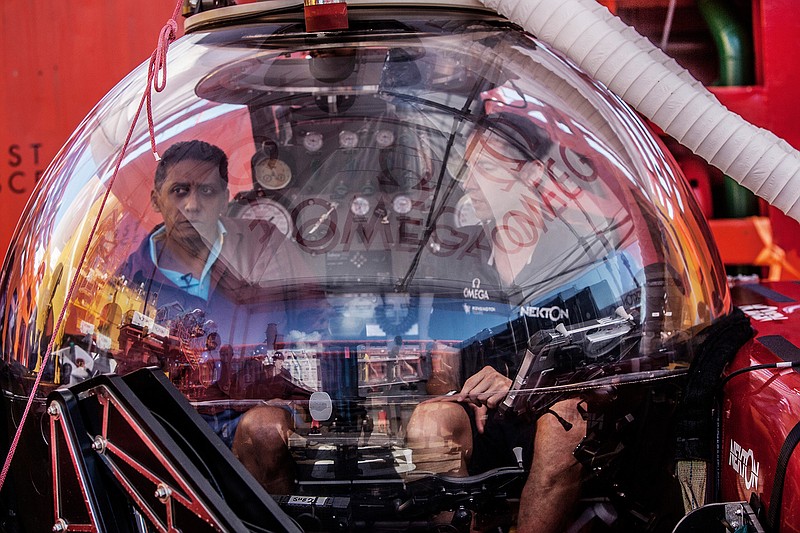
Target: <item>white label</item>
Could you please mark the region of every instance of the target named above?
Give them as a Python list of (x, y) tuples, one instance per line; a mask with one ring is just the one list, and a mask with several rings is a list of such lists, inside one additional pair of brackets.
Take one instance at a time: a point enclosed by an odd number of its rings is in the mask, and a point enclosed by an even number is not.
[(154, 335), (165, 338), (169, 336), (169, 329), (157, 323), (153, 323), (150, 328), (150, 332)]
[(137, 311), (133, 313), (132, 324), (138, 326), (142, 327), (146, 327), (151, 330), (154, 324), (154, 320), (150, 317), (143, 314)]
[(756, 304), (754, 305), (746, 305), (739, 307), (746, 315), (759, 322), (768, 321), (773, 321), (788, 320), (787, 316), (779, 312), (777, 307)]
[(111, 338), (105, 335), (98, 333), (96, 336), (96, 344), (99, 349), (104, 350), (108, 350), (111, 348), (112, 342)]
[(294, 505), (311, 505), (315, 503), (316, 497), (302, 496), (291, 496), (288, 503)]

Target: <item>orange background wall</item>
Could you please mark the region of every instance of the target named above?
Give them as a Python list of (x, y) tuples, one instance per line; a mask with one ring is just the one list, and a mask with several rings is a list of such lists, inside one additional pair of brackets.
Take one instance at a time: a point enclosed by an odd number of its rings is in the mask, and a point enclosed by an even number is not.
[(156, 44), (160, 29), (171, 16), (176, 4), (173, 0), (2, 0), (0, 8), (0, 256), (4, 256), (17, 222), (38, 178), (71, 134), (96, 103), (119, 81), (136, 66), (149, 58)]

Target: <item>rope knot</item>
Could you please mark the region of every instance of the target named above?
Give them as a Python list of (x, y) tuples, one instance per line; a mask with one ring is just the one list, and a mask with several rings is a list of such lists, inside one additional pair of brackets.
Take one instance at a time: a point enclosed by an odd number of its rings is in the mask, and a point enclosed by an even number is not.
[(170, 43), (176, 39), (178, 26), (177, 22), (178, 10), (181, 4), (180, 0), (172, 17), (167, 21), (160, 31), (157, 46), (151, 56), (148, 68), (148, 77), (147, 86), (145, 90), (146, 110), (148, 122), (148, 127), (152, 152), (156, 161), (160, 161), (160, 156), (157, 151), (152, 114), (152, 88), (159, 92), (165, 90), (167, 79), (167, 55)]
[(167, 63), (167, 54), (170, 43), (176, 39), (177, 31), (177, 21), (171, 18), (162, 28), (159, 35), (158, 43), (151, 57), (148, 72), (149, 83), (148, 84), (148, 91), (152, 81), (152, 86), (157, 92), (161, 92), (166, 86), (167, 72), (166, 61)]

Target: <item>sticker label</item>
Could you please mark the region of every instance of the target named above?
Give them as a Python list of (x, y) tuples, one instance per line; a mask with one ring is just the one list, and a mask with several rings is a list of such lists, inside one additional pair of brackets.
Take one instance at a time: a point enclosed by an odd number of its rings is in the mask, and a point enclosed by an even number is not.
[(745, 486), (747, 490), (756, 489), (758, 485), (758, 481), (760, 465), (754, 458), (754, 454), (752, 449), (745, 449), (731, 438), (730, 445), (729, 464), (745, 482)]
[(82, 334), (86, 335), (90, 335), (94, 333), (95, 328), (94, 324), (81, 320), (79, 325), (79, 329)]
[(149, 331), (154, 335), (165, 338), (169, 336), (169, 329), (161, 324), (153, 323)]
[(324, 505), (328, 498), (326, 497), (302, 496), (290, 496), (288, 503), (290, 505), (297, 505), (306, 506), (317, 505), (321, 506)]
[(748, 316), (754, 320), (761, 322), (770, 321), (775, 321), (788, 320), (787, 316), (778, 311), (778, 308), (774, 306), (769, 306), (757, 304), (752, 305), (744, 305), (739, 308)]
[(99, 349), (103, 350), (107, 350), (111, 349), (112, 345), (112, 339), (105, 335), (98, 333), (96, 336), (96, 344)]

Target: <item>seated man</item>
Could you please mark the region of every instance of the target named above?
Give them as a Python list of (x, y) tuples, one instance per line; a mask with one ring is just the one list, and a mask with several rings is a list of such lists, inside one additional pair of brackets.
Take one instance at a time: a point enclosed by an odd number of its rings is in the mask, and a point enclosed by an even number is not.
[[(220, 148), (199, 140), (175, 143), (166, 150), (158, 164), (150, 197), (152, 208), (163, 216), (163, 222), (152, 231), (120, 269), (119, 274), (151, 296), (157, 294), (160, 313), (187, 312), (172, 322), (172, 336), (184, 336), (181, 348), (184, 352), (194, 337), (210, 328), (216, 343), (228, 346), (238, 340), (224, 337), (234, 330), (235, 310), (244, 308), (252, 301), (266, 301), (260, 310), (271, 318), (263, 322), (277, 322), (286, 311), (280, 302), (272, 304), (263, 296), (270, 293), (272, 280), (281, 280), (301, 264), (282, 234), (269, 223), (227, 219), (222, 216), (228, 205), (228, 158)], [(270, 492), (287, 493), (292, 482), (291, 461), (285, 444), (293, 424), (292, 412), (280, 406), (264, 405), (242, 413), (230, 410), (204, 414), (207, 420), (240, 460)], [(202, 316), (202, 324), (187, 319)]]
[[(562, 531), (566, 517), (579, 494), (582, 467), (571, 453), (586, 435), (586, 423), (577, 408), (580, 399), (566, 399), (552, 405), (549, 411), (532, 423), (499, 414), (498, 408), (512, 385), (514, 367), (504, 361), (495, 368), (487, 364), (467, 379), (459, 389), (459, 383), (450, 383), (453, 393), (424, 402), (415, 409), (407, 428), (408, 446), (413, 449), (417, 471), (434, 471), (462, 477), (502, 466), (518, 466), (512, 449), (522, 447), (522, 460), (531, 470), (522, 492), (516, 531)], [(491, 277), (495, 287), (509, 288), (524, 286), (527, 272), (538, 266), (534, 254), (538, 240), (523, 241), (518, 238), (525, 228), (518, 225), (525, 200), (542, 191), (545, 168), (541, 160), (552, 144), (543, 131), (526, 118), (508, 113), (486, 116), (468, 141), (467, 175), (461, 185), (485, 231), (491, 230), (489, 257), (468, 268), (470, 275), (487, 282)], [(442, 393), (441, 383), (437, 391), (428, 391), (435, 394)], [(485, 272), (488, 263), (495, 272)], [(486, 360), (496, 359), (491, 353)], [(495, 194), (501, 188), (505, 194)]]

